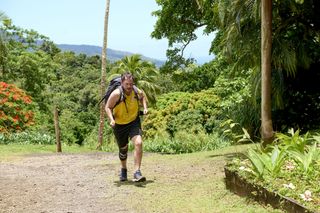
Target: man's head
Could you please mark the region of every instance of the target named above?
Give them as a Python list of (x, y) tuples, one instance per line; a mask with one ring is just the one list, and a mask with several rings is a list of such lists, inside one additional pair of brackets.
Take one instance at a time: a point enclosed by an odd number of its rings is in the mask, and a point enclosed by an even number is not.
[(132, 74), (128, 72), (127, 72), (121, 75), (121, 84), (123, 89), (125, 93), (125, 94), (130, 95), (133, 89), (134, 82), (134, 78)]

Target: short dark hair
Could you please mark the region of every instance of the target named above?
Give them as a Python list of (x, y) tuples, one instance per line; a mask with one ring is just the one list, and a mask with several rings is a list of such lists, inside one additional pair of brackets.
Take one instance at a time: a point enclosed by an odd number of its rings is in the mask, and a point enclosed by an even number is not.
[(134, 82), (134, 77), (130, 72), (126, 72), (121, 75), (121, 80), (122, 82), (127, 79), (132, 79)]

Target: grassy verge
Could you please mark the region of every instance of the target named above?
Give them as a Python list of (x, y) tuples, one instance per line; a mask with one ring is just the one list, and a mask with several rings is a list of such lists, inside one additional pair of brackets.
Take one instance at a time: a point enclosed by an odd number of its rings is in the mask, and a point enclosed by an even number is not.
[[(219, 212), (256, 213), (283, 212), (269, 207), (264, 207), (253, 201), (238, 196), (225, 189), (224, 174), (224, 167), (226, 159), (231, 158), (240, 152), (246, 150), (249, 146), (234, 146), (215, 151), (176, 155), (144, 155), (142, 171), (147, 178), (147, 183), (143, 185), (138, 185), (127, 183), (123, 184), (119, 183), (119, 187), (126, 189), (126, 193), (130, 189), (130, 194), (125, 193), (122, 199), (128, 200), (128, 209), (134, 209), (134, 212), (200, 212)], [(121, 200), (122, 193), (119, 193), (117, 199)]]
[[(2, 145), (1, 143), (0, 148), (0, 161), (3, 160), (16, 159), (22, 156), (27, 154), (42, 153), (55, 153), (56, 151), (56, 145), (44, 145), (24, 144), (25, 145), (18, 144), (14, 144)], [(62, 151), (65, 153), (76, 153), (91, 152), (95, 152), (97, 151), (87, 147), (82, 147), (74, 145), (72, 146), (62, 146)]]

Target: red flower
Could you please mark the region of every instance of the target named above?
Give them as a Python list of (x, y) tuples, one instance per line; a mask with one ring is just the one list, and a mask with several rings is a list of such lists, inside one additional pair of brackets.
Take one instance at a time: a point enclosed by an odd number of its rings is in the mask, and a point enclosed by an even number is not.
[(18, 94), (14, 94), (13, 96), (13, 100), (15, 100), (15, 101), (19, 99), (19, 95)]
[(3, 104), (7, 102), (8, 100), (8, 98), (2, 98), (4, 99), (0, 99), (0, 104)]
[(17, 115), (13, 117), (14, 122), (18, 122), (19, 118), (19, 116)]
[(8, 86), (8, 84), (4, 82), (0, 82), (0, 87), (5, 88), (9, 87)]
[(27, 95), (24, 91), (20, 89), (13, 84), (8, 84), (4, 82), (0, 82), (0, 104), (1, 108), (0, 113), (0, 132), (14, 131), (18, 131), (24, 129), (28, 126), (34, 124), (33, 119), (34, 116), (32, 110), (27, 110), (32, 102), (31, 97)]
[(25, 96), (23, 99), (23, 101), (27, 104), (33, 103), (32, 102), (32, 101), (30, 97)]

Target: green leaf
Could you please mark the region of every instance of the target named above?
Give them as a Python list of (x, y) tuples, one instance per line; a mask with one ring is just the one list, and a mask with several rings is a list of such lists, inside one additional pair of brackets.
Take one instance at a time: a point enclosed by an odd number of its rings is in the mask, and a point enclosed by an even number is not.
[(247, 139), (251, 139), (250, 135), (245, 128), (242, 128), (243, 131), (245, 136)]
[(258, 178), (262, 178), (263, 177), (264, 169), (265, 171), (265, 166), (261, 155), (254, 150), (253, 149), (249, 149), (248, 154), (248, 158), (252, 164), (254, 173)]

